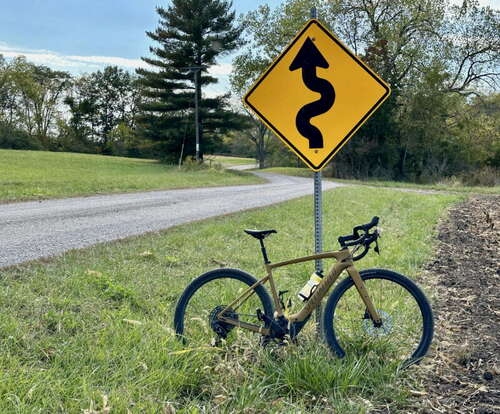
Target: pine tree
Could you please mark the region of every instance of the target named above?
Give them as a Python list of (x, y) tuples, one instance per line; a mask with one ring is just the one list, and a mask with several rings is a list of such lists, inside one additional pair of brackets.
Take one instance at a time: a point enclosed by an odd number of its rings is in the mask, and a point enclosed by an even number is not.
[[(202, 88), (207, 85), (217, 83), (217, 79), (208, 74), (207, 69), (216, 63), (216, 58), (233, 50), (239, 46), (241, 30), (235, 23), (235, 13), (232, 9), (232, 2), (225, 0), (173, 0), (168, 8), (157, 7), (156, 11), (160, 17), (159, 25), (154, 32), (146, 32), (147, 36), (156, 42), (157, 46), (150, 47), (150, 51), (154, 57), (142, 57), (143, 61), (152, 66), (152, 70), (142, 68), (137, 70), (143, 92), (142, 114), (139, 118), (139, 125), (145, 137), (161, 142), (166, 159), (172, 161), (178, 158), (182, 150), (184, 155), (195, 154), (194, 99), (194, 76), (198, 76), (198, 91), (200, 114), (200, 153), (211, 150), (221, 141), (220, 135), (229, 128), (238, 127), (238, 117), (227, 109), (229, 94), (213, 98), (202, 97)], [(194, 74), (186, 68), (194, 66), (205, 66), (201, 72)]]

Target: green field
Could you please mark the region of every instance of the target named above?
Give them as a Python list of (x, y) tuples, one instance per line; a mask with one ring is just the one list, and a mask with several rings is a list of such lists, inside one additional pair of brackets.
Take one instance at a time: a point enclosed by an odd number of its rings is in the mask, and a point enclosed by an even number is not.
[[(404, 182), (372, 180), (352, 180), (332, 178), (324, 178), (326, 179), (341, 183), (372, 186), (377, 187), (401, 188), (405, 189), (428, 190), (443, 191), (487, 194), (500, 194), (500, 186), (486, 187), (469, 187), (461, 185), (451, 185), (444, 183), (430, 184), (426, 185)], [(258, 171), (312, 178), (314, 173), (310, 170), (305, 168), (287, 167), (274, 167)]]
[(217, 155), (209, 155), (205, 157), (205, 158), (209, 160), (213, 159), (214, 161), (223, 165), (231, 166), (236, 165), (255, 165), (256, 162), (254, 158), (249, 158), (237, 157)]
[[(192, 279), (203, 272), (220, 266), (237, 267), (262, 276), (261, 259), (257, 241), (243, 233), (243, 228), (276, 228), (279, 232), (266, 241), (271, 261), (276, 261), (312, 252), (313, 242), (312, 197), (304, 198), (265, 208), (181, 226), (164, 232), (68, 253), (59, 258), (0, 271), (0, 413), (52, 412), (83, 412), (149, 413), (168, 412), (173, 407), (181, 413), (224, 412), (337, 413), (366, 413), (389, 406), (394, 413), (406, 404), (410, 386), (419, 388), (412, 380), (416, 367), (402, 373), (370, 351), (338, 361), (315, 337), (313, 324), (302, 332), (298, 345), (282, 348), (260, 349), (257, 337), (216, 348), (207, 347), (187, 349), (175, 338), (172, 329), (173, 310), (179, 295)], [(391, 268), (418, 280), (422, 265), (430, 257), (437, 220), (449, 205), (463, 198), (456, 195), (425, 195), (364, 187), (346, 188), (324, 192), (325, 248), (337, 248), (336, 236), (349, 233), (353, 226), (379, 215), (382, 220), (381, 257), (371, 253), (360, 264), (360, 268), (377, 267)], [(292, 300), (313, 269), (310, 263), (287, 268), (276, 275), (279, 289), (290, 288)]]
[(263, 182), (260, 178), (244, 173), (225, 170), (221, 168), (193, 169), (179, 169), (175, 166), (168, 166), (153, 160), (148, 160), (85, 154), (32, 151), (0, 150), (0, 201), (16, 201), (108, 193), (148, 190), (247, 184)]

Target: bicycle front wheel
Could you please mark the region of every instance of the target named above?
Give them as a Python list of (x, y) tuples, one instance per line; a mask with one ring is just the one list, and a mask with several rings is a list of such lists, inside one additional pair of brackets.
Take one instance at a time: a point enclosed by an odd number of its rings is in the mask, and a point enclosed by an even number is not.
[(405, 367), (417, 362), (427, 353), (433, 337), (433, 317), (431, 308), (423, 292), (407, 277), (391, 271), (380, 269), (372, 269), (359, 272), (369, 295), (382, 320), (382, 324), (379, 328), (374, 325), (354, 284), (350, 277), (341, 282), (333, 291), (326, 304), (323, 317), (323, 328), (327, 343), (337, 356), (343, 357), (347, 354), (354, 355), (373, 353), (386, 360)]
[[(206, 345), (222, 338), (231, 340), (239, 336), (250, 336), (253, 332), (246, 330), (238, 329), (233, 325), (218, 320), (216, 316), (258, 281), (249, 274), (237, 269), (218, 269), (206, 273), (195, 279), (186, 289), (181, 296), (176, 307), (174, 319), (174, 326), (176, 333), (186, 341), (197, 344)], [(237, 304), (223, 315), (241, 322), (264, 325), (257, 317), (257, 309), (259, 309), (271, 319), (273, 315), (273, 307), (271, 298), (264, 286), (260, 285), (253, 289), (250, 297), (241, 304)]]

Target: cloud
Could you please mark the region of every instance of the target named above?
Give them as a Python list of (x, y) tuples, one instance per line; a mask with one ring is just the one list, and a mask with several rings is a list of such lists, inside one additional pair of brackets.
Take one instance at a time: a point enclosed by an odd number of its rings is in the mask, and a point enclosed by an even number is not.
[(119, 57), (107, 56), (65, 56), (64, 58), (71, 62), (71, 63), (75, 62), (78, 64), (84, 64), (102, 66), (109, 65), (113, 65), (132, 69), (144, 67), (144, 68), (148, 66), (146, 63), (139, 59), (132, 59)]
[[(104, 68), (105, 66), (112, 65), (121, 67), (128, 70), (133, 70), (137, 68), (146, 68), (150, 66), (140, 59), (135, 59), (113, 56), (92, 56), (64, 55), (53, 51), (41, 49), (31, 49), (11, 46), (3, 42), (0, 42), (0, 52), (4, 57), (11, 58), (19, 56), (25, 56), (28, 61), (38, 64), (42, 64), (50, 67), (54, 69), (68, 71), (74, 74), (79, 74), (93, 71)], [(229, 75), (232, 69), (232, 65), (228, 63), (222, 63), (211, 67), (208, 72), (212, 75), (218, 77), (224, 77)]]
[(228, 63), (222, 63), (213, 66), (209, 68), (208, 72), (212, 75), (217, 76), (229, 76), (233, 68), (232, 64)]
[(42, 64), (58, 70), (66, 70), (75, 73), (82, 73), (99, 69), (107, 65), (114, 65), (129, 69), (133, 69), (141, 67), (147, 67), (146, 63), (139, 59), (133, 59), (111, 56), (90, 56), (64, 55), (53, 51), (41, 49), (33, 49), (10, 46), (0, 41), (0, 54), (11, 59), (18, 56), (25, 56), (27, 60), (37, 64)]

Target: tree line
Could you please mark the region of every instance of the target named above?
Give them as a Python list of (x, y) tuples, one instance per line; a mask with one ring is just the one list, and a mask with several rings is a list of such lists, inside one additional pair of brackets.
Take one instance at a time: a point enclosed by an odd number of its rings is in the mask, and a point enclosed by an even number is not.
[[(453, 175), (496, 181), (500, 165), (499, 78), (500, 58), (500, 19), (498, 10), (480, 6), (476, 0), (465, 0), (458, 6), (442, 0), (287, 0), (275, 9), (265, 5), (237, 18), (229, 0), (173, 0), (168, 7), (157, 7), (159, 22), (156, 30), (145, 32), (152, 42), (148, 56), (141, 58), (149, 65), (132, 74), (116, 67), (77, 77), (30, 63), (22, 58), (7, 61), (0, 57), (0, 147), (48, 149), (158, 158), (175, 164), (195, 154), (195, 105), (200, 109), (198, 125), (200, 133), (201, 153), (230, 152), (234, 154), (255, 156), (261, 166), (284, 165), (302, 166), (302, 162), (285, 149), (262, 123), (236, 103), (308, 19), (311, 7), (317, 6), (320, 20), (386, 81), (391, 84), (392, 95), (338, 154), (325, 171), (331, 176), (361, 178), (372, 177), (426, 182)], [(220, 96), (207, 95), (207, 86), (218, 82), (210, 70), (223, 56), (236, 52), (231, 77), (231, 90)]]
[(95, 72), (79, 76), (72, 76), (66, 72), (53, 70), (43, 65), (36, 65), (21, 57), (8, 61), (0, 56), (0, 147), (18, 149), (37, 149), (138, 156), (143, 149), (148, 154), (149, 148), (141, 148), (145, 143), (135, 137), (136, 115), (140, 100), (140, 95), (136, 76), (120, 68), (111, 66)]
[[(498, 93), (500, 65), (500, 26), (499, 12), (488, 7), (480, 7), (477, 1), (464, 1), (460, 7), (441, 0), (340, 0), (336, 1), (288, 0), (274, 10), (264, 5), (242, 17), (247, 46), (235, 59), (232, 80), (233, 90), (241, 96), (302, 26), (309, 15), (311, 6), (317, 6), (320, 19), (363, 60), (391, 85), (392, 95), (336, 156), (327, 169), (327, 173), (334, 176), (362, 178), (371, 177), (417, 181), (433, 181), (442, 177), (459, 174), (472, 176), (476, 170), (484, 170), (492, 182), (497, 177), (500, 164), (500, 125), (499, 121), (500, 97)], [(262, 148), (273, 143), (269, 138), (269, 132), (254, 119), (253, 138)]]

